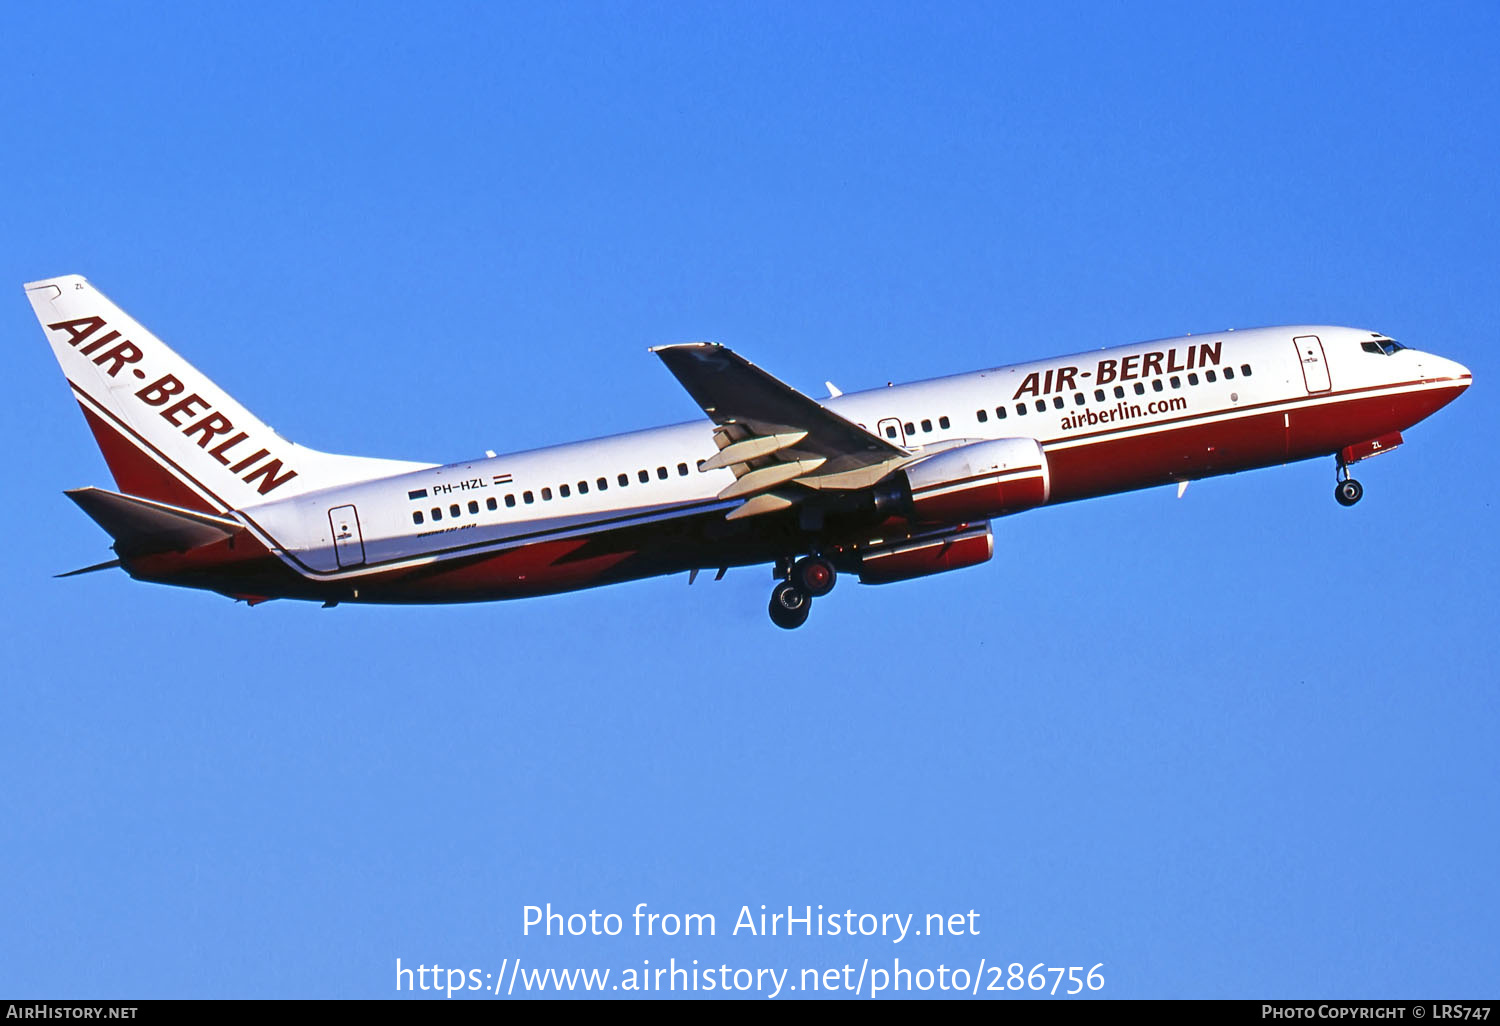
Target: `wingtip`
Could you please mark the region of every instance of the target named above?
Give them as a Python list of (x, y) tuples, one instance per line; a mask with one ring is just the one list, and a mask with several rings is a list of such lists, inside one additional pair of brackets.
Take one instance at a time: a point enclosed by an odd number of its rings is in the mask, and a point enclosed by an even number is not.
[(685, 343), (673, 343), (650, 347), (648, 351), (652, 353), (659, 353), (671, 350), (696, 349), (716, 349), (723, 348), (721, 344), (713, 342), (689, 342)]

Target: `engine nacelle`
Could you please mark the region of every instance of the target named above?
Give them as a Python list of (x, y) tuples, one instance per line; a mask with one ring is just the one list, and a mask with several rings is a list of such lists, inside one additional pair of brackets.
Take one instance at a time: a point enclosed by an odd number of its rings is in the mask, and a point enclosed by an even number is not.
[(989, 525), (985, 523), (965, 530), (917, 538), (886, 547), (867, 550), (861, 554), (858, 571), (860, 583), (879, 584), (896, 582), (977, 565), (987, 561), (993, 556), (993, 539)]
[(1051, 491), (1047, 459), (1038, 442), (1029, 438), (1006, 438), (970, 444), (935, 454), (905, 467), (901, 474), (906, 483), (902, 506), (912, 519), (927, 523), (964, 523), (1013, 513), (1045, 504)]

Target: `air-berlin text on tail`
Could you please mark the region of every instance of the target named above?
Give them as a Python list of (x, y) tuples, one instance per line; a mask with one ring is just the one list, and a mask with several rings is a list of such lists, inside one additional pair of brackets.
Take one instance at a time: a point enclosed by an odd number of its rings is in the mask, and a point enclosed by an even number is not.
[(1078, 379), (1089, 379), (1088, 384), (1098, 385), (1145, 378), (1219, 364), (1221, 359), (1222, 341), (1133, 354), (1118, 358), (1099, 359), (1095, 371), (1082, 371), (1076, 365), (1031, 372), (1026, 376), (1012, 398), (1017, 399), (1027, 395), (1034, 396), (1074, 390), (1084, 387)]
[[(979, 911), (917, 913), (834, 911), (810, 904), (801, 906), (741, 905), (728, 935), (745, 937), (882, 936), (898, 944), (909, 936), (979, 936)], [(523, 906), (523, 936), (616, 936), (627, 932), (634, 936), (717, 936), (718, 917), (713, 913), (655, 912), (645, 902), (637, 903), (633, 912), (625, 915), (591, 909), (588, 913), (555, 911), (550, 903)]]
[(68, 344), (103, 370), (113, 380), (127, 365), (133, 378), (148, 383), (134, 393), (135, 398), (158, 413), (167, 422), (195, 443), (247, 484), (257, 484), (259, 494), (265, 495), (298, 475), (295, 470), (283, 470), (283, 462), (264, 447), (257, 447), (247, 432), (238, 430), (228, 417), (214, 410), (214, 406), (172, 374), (153, 375), (138, 365), (144, 358), (144, 353), (118, 331), (110, 329), (102, 317), (88, 317), (48, 324), (48, 330), (68, 333)]

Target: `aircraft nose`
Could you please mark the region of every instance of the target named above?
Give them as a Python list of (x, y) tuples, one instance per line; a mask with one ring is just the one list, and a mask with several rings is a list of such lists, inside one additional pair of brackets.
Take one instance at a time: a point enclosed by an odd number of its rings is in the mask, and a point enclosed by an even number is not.
[(1425, 379), (1435, 381), (1450, 381), (1462, 388), (1467, 388), (1471, 382), (1472, 378), (1469, 368), (1457, 362), (1429, 352), (1420, 352), (1419, 357), (1419, 371)]
[(1472, 382), (1472, 375), (1469, 368), (1455, 361), (1439, 357), (1437, 361), (1438, 368), (1443, 376), (1451, 377), (1458, 380), (1463, 387), (1467, 387)]

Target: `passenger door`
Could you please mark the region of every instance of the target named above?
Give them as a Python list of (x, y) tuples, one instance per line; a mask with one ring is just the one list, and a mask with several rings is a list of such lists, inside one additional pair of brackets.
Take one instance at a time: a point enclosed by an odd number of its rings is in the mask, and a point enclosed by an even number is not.
[(1331, 387), (1331, 380), (1324, 351), (1319, 338), (1311, 335), (1297, 337), (1293, 340), (1297, 350), (1307, 391), (1311, 394), (1330, 391)]

